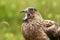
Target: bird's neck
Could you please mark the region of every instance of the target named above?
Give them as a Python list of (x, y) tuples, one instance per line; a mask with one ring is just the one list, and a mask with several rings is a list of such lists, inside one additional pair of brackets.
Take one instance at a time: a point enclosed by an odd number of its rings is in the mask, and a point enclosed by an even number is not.
[(38, 21), (38, 20), (43, 21), (43, 19), (40, 13), (38, 12), (34, 14), (35, 18), (34, 19)]
[(43, 19), (40, 13), (34, 13), (33, 16), (34, 14), (34, 18), (33, 19), (29, 19), (28, 22), (34, 21), (35, 23), (35, 21), (38, 22), (42, 22), (43, 20)]

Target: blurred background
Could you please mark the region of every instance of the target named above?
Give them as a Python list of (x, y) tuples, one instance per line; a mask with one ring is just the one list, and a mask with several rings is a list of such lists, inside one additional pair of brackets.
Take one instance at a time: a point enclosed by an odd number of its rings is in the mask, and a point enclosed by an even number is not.
[(35, 7), (38, 11), (39, 9), (39, 11), (44, 19), (47, 19), (55, 21), (60, 24), (60, 0), (0, 0), (0, 40), (23, 40), (23, 37), (21, 31), (22, 18), (24, 17), (24, 13), (18, 13), (23, 9), (29, 7)]

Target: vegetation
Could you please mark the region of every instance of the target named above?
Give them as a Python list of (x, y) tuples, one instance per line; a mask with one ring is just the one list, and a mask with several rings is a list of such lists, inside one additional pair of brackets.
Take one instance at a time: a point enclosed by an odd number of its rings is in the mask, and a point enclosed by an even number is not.
[(19, 12), (21, 11), (21, 10), (28, 7), (34, 7), (39, 10), (39, 13), (40, 11), (44, 19), (47, 19), (57, 21), (55, 22), (60, 23), (60, 0), (0, 0), (0, 40), (23, 40), (22, 34), (21, 31), (22, 18), (24, 17), (24, 14)]

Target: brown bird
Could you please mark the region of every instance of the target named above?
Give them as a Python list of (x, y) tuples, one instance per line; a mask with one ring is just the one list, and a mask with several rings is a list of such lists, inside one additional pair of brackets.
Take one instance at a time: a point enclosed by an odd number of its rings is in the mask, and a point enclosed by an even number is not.
[(23, 20), (22, 27), (22, 33), (25, 39), (26, 40), (58, 40), (60, 37), (59, 38), (60, 32), (60, 26), (59, 28), (60, 25), (56, 24), (54, 21), (48, 20), (44, 20), (41, 15), (36, 9), (32, 7), (29, 7), (25, 9), (20, 12), (25, 12), (26, 14)]
[(50, 40), (46, 33), (44, 32), (43, 28), (44, 24), (43, 26), (43, 20), (40, 14), (36, 9), (32, 7), (29, 7), (20, 12), (25, 12), (26, 14), (26, 15), (23, 20), (22, 27), (22, 33), (25, 39), (26, 40)]

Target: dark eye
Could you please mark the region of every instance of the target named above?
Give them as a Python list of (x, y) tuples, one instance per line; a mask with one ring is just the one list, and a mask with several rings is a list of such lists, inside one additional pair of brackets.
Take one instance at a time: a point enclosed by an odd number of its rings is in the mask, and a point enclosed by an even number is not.
[(27, 16), (30, 16), (30, 14), (27, 14)]

